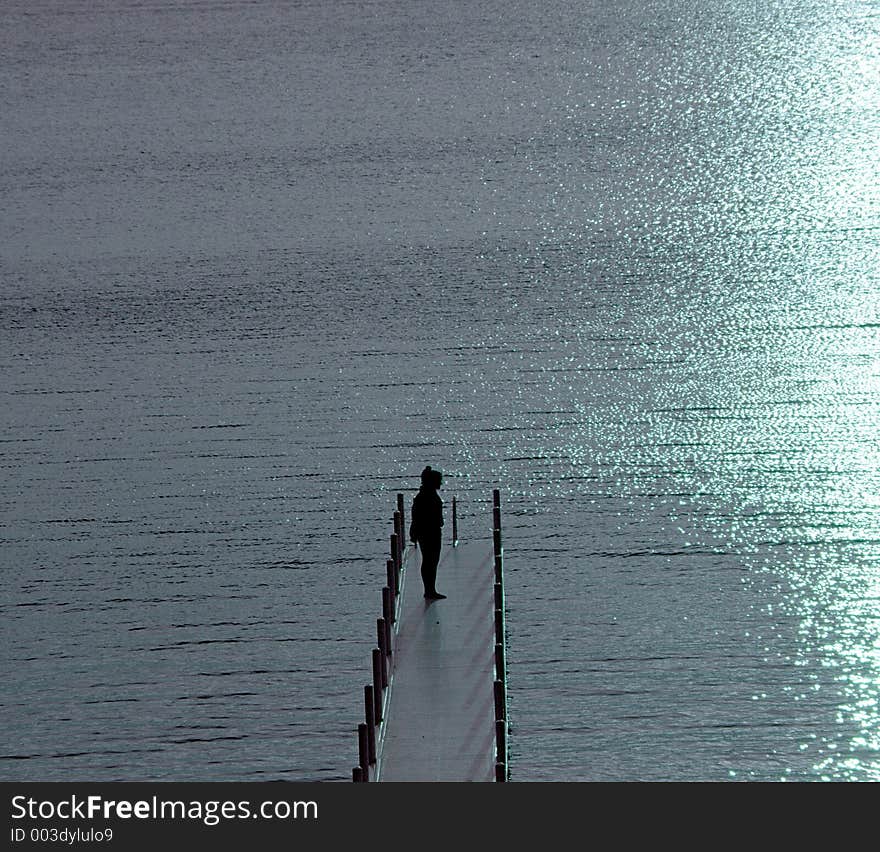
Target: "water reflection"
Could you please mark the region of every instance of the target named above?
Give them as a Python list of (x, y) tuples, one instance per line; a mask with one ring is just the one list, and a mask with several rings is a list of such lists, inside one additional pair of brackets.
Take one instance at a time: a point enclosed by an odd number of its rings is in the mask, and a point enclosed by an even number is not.
[[(771, 715), (794, 717), (788, 734), (799, 741), (791, 756), (780, 746), (780, 776), (878, 780), (880, 735), (880, 466), (878, 357), (880, 353), (880, 150), (877, 146), (880, 27), (863, 3), (786, 3), (785, 13), (764, 3), (751, 9), (759, 17), (735, 15), (734, 4), (716, 4), (701, 17), (679, 14), (673, 38), (658, 21), (619, 53), (593, 53), (568, 69), (566, 92), (552, 131), (557, 158), (551, 174), (536, 142), (531, 173), (542, 172), (548, 187), (542, 214), (547, 242), (580, 253), (583, 288), (570, 336), (578, 342), (559, 356), (559, 370), (543, 377), (575, 409), (565, 451), (574, 466), (626, 498), (630, 510), (654, 521), (655, 553), (666, 540), (686, 551), (707, 535), (748, 567), (765, 624), (761, 641), (770, 684), (751, 696), (774, 706)], [(834, 721), (824, 730), (807, 721), (809, 713)], [(560, 275), (558, 260), (545, 250), (540, 259)], [(775, 682), (776, 665), (792, 673)], [(546, 287), (548, 276), (537, 274), (534, 286)]]

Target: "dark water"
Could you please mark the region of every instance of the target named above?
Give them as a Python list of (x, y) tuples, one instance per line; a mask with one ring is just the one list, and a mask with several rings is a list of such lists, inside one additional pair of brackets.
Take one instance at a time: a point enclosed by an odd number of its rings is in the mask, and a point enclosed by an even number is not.
[(0, 31), (0, 419), (3, 688), (0, 772), (6, 780), (342, 780), (350, 777), (395, 493), (412, 493), (425, 462), (446, 471), (445, 497), (458, 496), (464, 536), (486, 535), (491, 487), (501, 486), (505, 507), (513, 780), (880, 780), (880, 179), (880, 5), (874, 0), (583, 2), (25, 2), (4, 3)]

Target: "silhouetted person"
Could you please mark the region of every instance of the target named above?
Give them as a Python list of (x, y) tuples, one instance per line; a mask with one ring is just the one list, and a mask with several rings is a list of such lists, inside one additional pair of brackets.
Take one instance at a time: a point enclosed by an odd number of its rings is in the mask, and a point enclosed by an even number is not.
[(437, 592), (435, 583), (441, 548), (443, 519), (443, 504), (437, 490), (442, 486), (442, 474), (428, 466), (421, 473), (421, 488), (413, 500), (410, 530), (410, 539), (418, 545), (422, 553), (421, 574), (424, 586), (424, 598), (431, 600), (444, 599), (446, 596)]

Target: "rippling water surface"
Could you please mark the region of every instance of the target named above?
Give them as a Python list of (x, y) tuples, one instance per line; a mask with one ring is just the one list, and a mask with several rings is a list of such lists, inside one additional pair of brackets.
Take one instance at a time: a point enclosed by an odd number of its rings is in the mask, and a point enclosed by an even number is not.
[(0, 771), (5, 779), (341, 780), (349, 778), (395, 493), (411, 493), (425, 462), (447, 471), (445, 495), (460, 500), (462, 535), (484, 536), (491, 487), (503, 489), (514, 780), (880, 780), (880, 111), (880, 5), (874, 0), (498, 2), (59, 2), (7, 2), (0, 35), (0, 234), (0, 508), (3, 716)]

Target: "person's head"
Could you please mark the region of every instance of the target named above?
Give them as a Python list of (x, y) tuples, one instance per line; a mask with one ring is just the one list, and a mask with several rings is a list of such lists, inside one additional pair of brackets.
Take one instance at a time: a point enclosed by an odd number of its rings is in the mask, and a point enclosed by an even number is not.
[(442, 482), (442, 472), (433, 469), (427, 465), (421, 474), (421, 486), (436, 489), (440, 489)]

